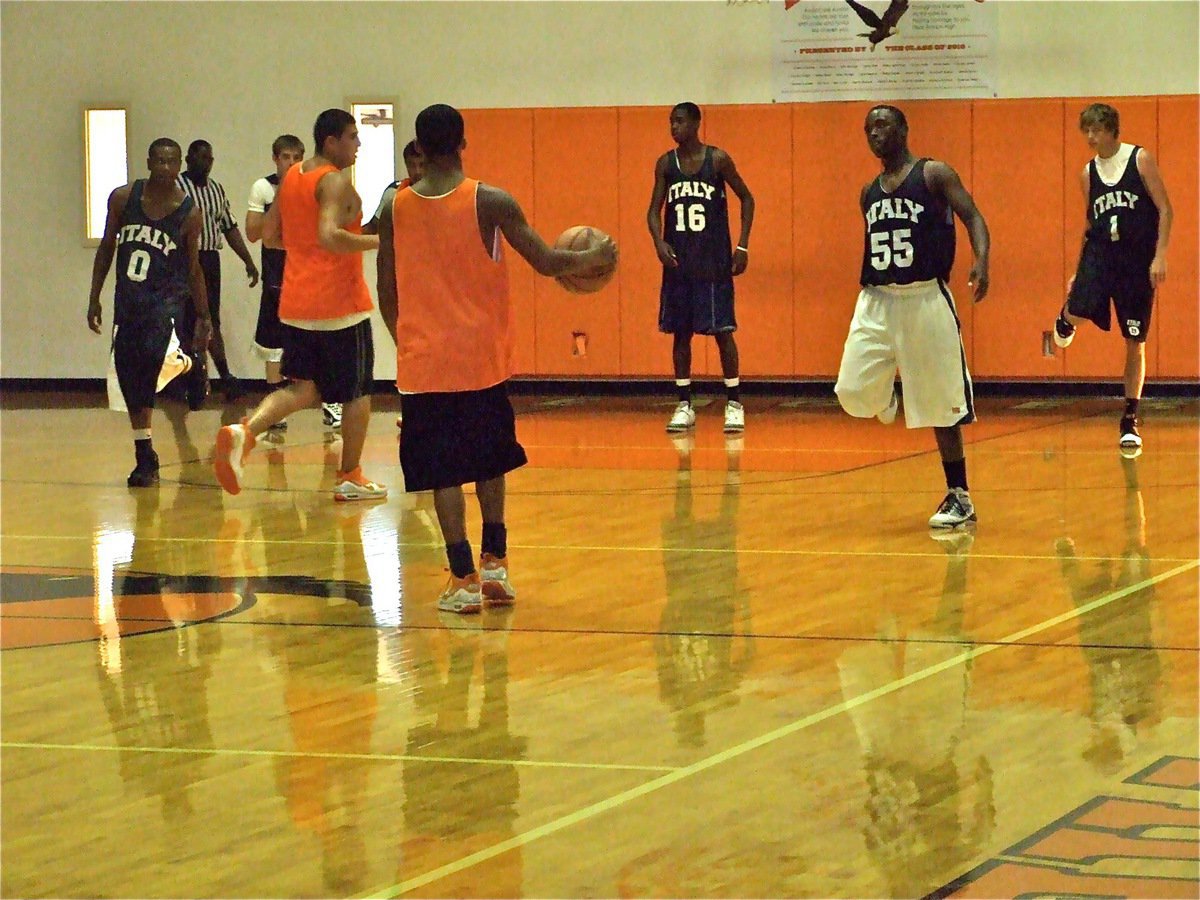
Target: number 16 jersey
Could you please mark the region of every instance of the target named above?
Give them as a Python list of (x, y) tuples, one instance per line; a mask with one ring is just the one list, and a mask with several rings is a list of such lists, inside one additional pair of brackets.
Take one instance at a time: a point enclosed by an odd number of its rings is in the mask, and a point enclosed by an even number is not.
[(674, 249), (679, 265), (676, 269), (664, 268), (665, 277), (677, 276), (696, 281), (720, 282), (731, 278), (732, 254), (728, 220), (728, 208), (725, 182), (713, 162), (713, 147), (705, 145), (703, 163), (694, 175), (685, 174), (680, 167), (677, 151), (670, 151), (666, 175), (666, 209), (664, 219), (664, 240)]
[(915, 161), (907, 176), (893, 192), (883, 190), (880, 175), (868, 186), (865, 203), (865, 241), (860, 284), (865, 285), (901, 285), (938, 279), (948, 281), (954, 258), (956, 237), (952, 209), (929, 189), (925, 177), (926, 158)]

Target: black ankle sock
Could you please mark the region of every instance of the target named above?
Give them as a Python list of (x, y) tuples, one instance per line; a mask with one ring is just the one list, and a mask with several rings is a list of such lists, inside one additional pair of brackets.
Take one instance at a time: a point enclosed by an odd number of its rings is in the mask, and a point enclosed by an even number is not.
[(464, 540), (457, 543), (446, 545), (446, 552), (452, 574), (459, 578), (465, 578), (476, 570), (469, 541)]
[(1125, 398), (1126, 406), (1123, 418), (1132, 418), (1137, 417), (1140, 398)]
[(964, 490), (968, 490), (965, 459), (952, 462), (943, 461), (942, 463), (948, 489), (959, 488)]
[(688, 385), (682, 386), (677, 386), (679, 402), (683, 402), (690, 405), (692, 398), (692, 391), (690, 383)]
[(728, 402), (740, 402), (740, 386), (726, 387)]
[(490, 554), (498, 558), (506, 557), (507, 550), (506, 539), (507, 541), (506, 526), (503, 522), (497, 523), (484, 522), (482, 532), (481, 553)]
[(147, 459), (153, 458), (154, 452), (151, 438), (135, 439), (135, 459), (139, 461)]

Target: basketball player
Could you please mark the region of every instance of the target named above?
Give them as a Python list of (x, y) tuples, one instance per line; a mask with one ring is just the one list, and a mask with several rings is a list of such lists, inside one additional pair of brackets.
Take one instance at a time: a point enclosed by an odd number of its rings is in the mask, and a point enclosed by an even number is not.
[(1105, 332), (1111, 329), (1110, 298), (1116, 309), (1119, 328), (1126, 342), (1124, 381), (1126, 405), (1119, 424), (1119, 445), (1121, 453), (1132, 458), (1141, 454), (1138, 409), (1145, 378), (1145, 342), (1148, 336), (1155, 289), (1167, 276), (1166, 254), (1174, 214), (1157, 164), (1147, 149), (1119, 141), (1119, 113), (1107, 104), (1097, 103), (1087, 106), (1080, 115), (1079, 126), (1095, 156), (1081, 171), (1081, 186), (1086, 205), (1087, 225), (1077, 269), (1068, 286), (1068, 299), (1055, 322), (1054, 339), (1059, 348), (1070, 346), (1079, 322), (1089, 319)]
[(410, 140), (402, 150), (403, 159), (406, 170), (406, 177), (401, 180), (395, 181), (384, 190), (378, 207), (371, 219), (363, 225), (363, 234), (378, 234), (378, 223), (385, 206), (391, 198), (388, 192), (394, 190), (402, 190), (417, 181), (422, 177), (424, 166), (424, 159), (416, 140)]
[(148, 487), (159, 482), (159, 460), (152, 443), (150, 422), (162, 376), (185, 373), (192, 360), (177, 351), (167, 359), (172, 337), (184, 322), (184, 307), (192, 307), (193, 332), (187, 336), (187, 344), (200, 353), (206, 349), (211, 329), (204, 278), (198, 256), (201, 222), (199, 209), (175, 183), (183, 160), (180, 146), (170, 138), (159, 138), (150, 145), (147, 162), (149, 177), (115, 189), (109, 197), (105, 233), (95, 253), (87, 317), (90, 329), (100, 335), (102, 318), (100, 294), (115, 254), (117, 267), (112, 348), (113, 361), (133, 432), (136, 466), (126, 479), (129, 487)]
[[(691, 402), (692, 334), (712, 335), (717, 343), (727, 395), (724, 424), (726, 434), (744, 431), (744, 412), (739, 393), (739, 358), (734, 336), (736, 328), (733, 277), (745, 272), (748, 262), (748, 245), (754, 214), (754, 199), (727, 152), (701, 143), (698, 137), (702, 111), (694, 103), (684, 102), (673, 107), (668, 121), (677, 149), (660, 156), (655, 167), (655, 181), (647, 217), (649, 229), (663, 268), (659, 314), (659, 330), (673, 335), (673, 363), (679, 402), (667, 426), (667, 432), (683, 432), (695, 426), (695, 415)], [(731, 250), (726, 189), (727, 183), (741, 201), (741, 230), (737, 246)]]
[[(258, 285), (259, 273), (230, 209), (229, 200), (222, 185), (211, 177), (214, 159), (211, 143), (198, 138), (189, 145), (186, 160), (186, 169), (178, 178), (179, 185), (201, 210), (203, 226), (201, 237), (200, 261), (204, 273), (212, 321), (211, 354), (220, 374), (226, 399), (234, 400), (247, 393), (240, 380), (231, 374), (227, 360), (220, 323), (221, 273), (220, 252), (226, 239), (243, 262), (250, 287)], [(193, 410), (201, 408), (207, 391), (207, 361), (199, 354), (190, 377), (188, 400)]]
[(908, 125), (902, 110), (882, 104), (869, 110), (864, 129), (870, 150), (882, 162), (883, 172), (861, 190), (860, 205), (865, 221), (861, 290), (846, 341), (835, 391), (844, 410), (857, 418), (877, 417), (886, 424), (893, 422), (899, 405), (894, 382), (898, 368), (904, 387), (904, 414), (907, 428), (933, 427), (949, 492), (928, 523), (934, 529), (954, 528), (978, 520), (969, 494), (961, 426), (974, 421), (973, 392), (953, 301), (947, 286), (955, 251), (954, 213), (966, 224), (975, 258), (969, 276), (976, 303), (987, 296), (989, 237), (986, 222), (955, 171), (947, 163), (927, 158), (916, 159), (907, 147)]
[(343, 434), (342, 458), (333, 493), (335, 501), (385, 499), (387, 488), (365, 478), (359, 466), (369, 418), (374, 359), (370, 315), (373, 305), (363, 276), (360, 253), (378, 247), (378, 237), (360, 235), (361, 200), (343, 170), (354, 164), (360, 142), (353, 116), (340, 108), (323, 111), (314, 124), (315, 156), (288, 169), (262, 225), (263, 242), (280, 240), (287, 255), (278, 313), (284, 328), (281, 374), (291, 381), (265, 398), (247, 419), (219, 430), (214, 465), (219, 482), (229, 493), (240, 493), (244, 461), (256, 442), (257, 436), (298, 409), (310, 407), (321, 401), (343, 403)]
[[(424, 176), (407, 190), (390, 191), (379, 223), (378, 290), (381, 313), (397, 344), (397, 379), (404, 425), (400, 437), (400, 458), (407, 492), (432, 491), (452, 575), (438, 602), (439, 611), (477, 614), (486, 600), (489, 606), (511, 606), (516, 595), (509, 578), (504, 517), (505, 474), (525, 464), (526, 454), (516, 439), (514, 413), (505, 388), (512, 373), (511, 307), (501, 235), (539, 274), (553, 276), (615, 265), (617, 250), (610, 238), (590, 250), (550, 249), (529, 225), (517, 201), (505, 191), (464, 176), (461, 155), (465, 145), (463, 116), (451, 106), (436, 104), (421, 111), (416, 120), (416, 136), (425, 158)], [(483, 519), (480, 568), (477, 572), (466, 530), (463, 485), (474, 481)]]

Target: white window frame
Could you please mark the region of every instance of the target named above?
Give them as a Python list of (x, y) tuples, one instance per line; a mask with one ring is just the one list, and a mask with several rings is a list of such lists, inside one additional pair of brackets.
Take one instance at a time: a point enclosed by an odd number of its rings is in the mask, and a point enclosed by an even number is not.
[[(352, 98), (347, 101), (350, 112), (359, 128), (360, 139), (359, 162), (349, 170), (351, 180), (362, 201), (364, 223), (372, 217), (387, 186), (397, 179), (398, 139), (399, 103), (393, 98), (374, 96), (370, 99)], [(374, 146), (368, 135), (368, 126), (364, 126), (362, 117), (365, 112), (391, 106), (391, 135), (390, 148)], [(364, 150), (367, 154), (380, 153), (379, 157), (364, 157)], [(390, 159), (386, 159), (388, 149), (390, 149)]]
[[(95, 247), (99, 245), (103, 236), (107, 212), (108, 197), (114, 189), (129, 182), (129, 104), (108, 103), (104, 104), (85, 104), (82, 109), (83, 135), (83, 232), (84, 246)], [(111, 149), (106, 155), (100, 147), (93, 145), (99, 140), (100, 116), (93, 124), (93, 113), (119, 113), (123, 115), (123, 128), (119, 131), (123, 146)], [(114, 130), (109, 128), (109, 138)]]

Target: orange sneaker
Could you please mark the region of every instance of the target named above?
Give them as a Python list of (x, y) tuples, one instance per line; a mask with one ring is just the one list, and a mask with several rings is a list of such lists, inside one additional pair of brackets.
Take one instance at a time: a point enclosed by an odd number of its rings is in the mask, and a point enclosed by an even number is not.
[(480, 569), (481, 591), (485, 599), (486, 605), (490, 607), (511, 606), (515, 598), (515, 590), (509, 581), (507, 557), (497, 557), (486, 552), (481, 558)]
[(350, 501), (386, 499), (388, 492), (386, 486), (370, 481), (363, 474), (360, 466), (350, 472), (338, 472), (336, 477), (334, 491), (334, 499), (339, 502)]
[(475, 614), (480, 612), (482, 608), (481, 583), (479, 573), (473, 572), (465, 578), (458, 578), (451, 574), (448, 584), (438, 599), (437, 605), (438, 611), (462, 614)]
[(256, 443), (256, 438), (250, 431), (247, 424), (248, 418), (243, 418), (240, 424), (224, 426), (218, 431), (213, 464), (216, 477), (221, 486), (226, 492), (235, 495), (241, 492), (241, 481), (246, 459)]

